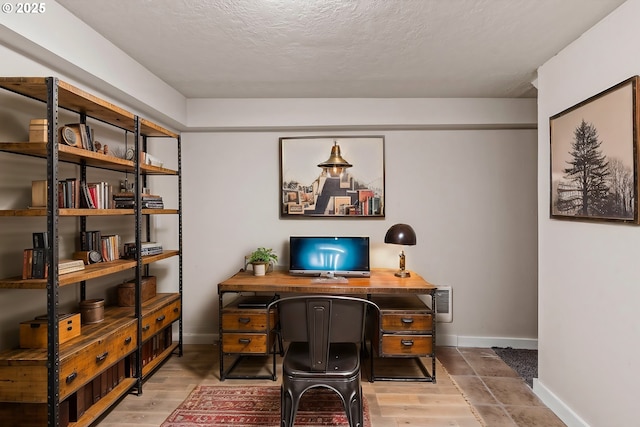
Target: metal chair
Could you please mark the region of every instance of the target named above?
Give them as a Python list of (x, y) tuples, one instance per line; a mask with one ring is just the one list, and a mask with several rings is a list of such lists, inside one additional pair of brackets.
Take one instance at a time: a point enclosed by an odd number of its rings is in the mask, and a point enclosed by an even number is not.
[(379, 310), (375, 304), (365, 299), (343, 296), (307, 295), (284, 298), (270, 303), (269, 310), (278, 308), (279, 324), (282, 339), (289, 344), (283, 359), (283, 370), (281, 392), (281, 427), (292, 427), (301, 397), (308, 390), (319, 387), (331, 389), (339, 395), (351, 427), (363, 427), (363, 402), (360, 378), (360, 350), (364, 340), (365, 318), (368, 308)]

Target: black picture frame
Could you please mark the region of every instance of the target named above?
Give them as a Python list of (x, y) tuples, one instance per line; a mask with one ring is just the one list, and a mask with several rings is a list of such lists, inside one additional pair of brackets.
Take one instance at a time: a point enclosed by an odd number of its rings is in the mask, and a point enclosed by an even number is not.
[[(279, 138), (280, 154), (280, 218), (285, 219), (312, 218), (385, 218), (385, 193), (384, 136), (321, 136), (283, 137)], [(337, 152), (350, 165), (340, 172), (323, 164)]]
[(550, 129), (550, 218), (555, 219), (564, 219), (584, 221), (608, 221), (632, 224), (638, 224), (638, 140), (639, 124), (638, 104), (638, 76), (633, 76), (549, 118)]

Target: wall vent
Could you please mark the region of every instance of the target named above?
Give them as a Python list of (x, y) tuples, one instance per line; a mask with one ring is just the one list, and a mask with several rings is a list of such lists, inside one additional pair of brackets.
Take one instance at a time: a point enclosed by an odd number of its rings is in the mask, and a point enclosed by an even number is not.
[(437, 322), (449, 323), (452, 322), (452, 286), (438, 286), (435, 295), (436, 319)]

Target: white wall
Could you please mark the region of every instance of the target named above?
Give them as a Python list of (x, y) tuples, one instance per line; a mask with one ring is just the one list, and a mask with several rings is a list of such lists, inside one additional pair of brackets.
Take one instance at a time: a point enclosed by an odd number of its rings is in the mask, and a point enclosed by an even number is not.
[[(439, 130), (435, 131), (380, 131), (366, 133), (385, 135), (386, 219), (279, 219), (279, 137), (307, 135), (311, 133), (273, 132), (183, 133), (184, 186), (185, 298), (191, 305), (184, 313), (191, 339), (211, 342), (211, 333), (217, 333), (217, 284), (241, 269), (244, 255), (259, 246), (273, 247), (286, 265), (288, 236), (295, 234), (335, 234), (368, 235), (372, 240), (372, 267), (398, 268), (398, 248), (383, 243), (384, 233), (394, 222), (410, 223), (416, 229), (418, 244), (407, 249), (407, 268), (415, 271), (434, 284), (454, 286), (453, 324), (440, 324), (438, 331), (439, 342), (454, 345), (507, 345), (535, 347), (537, 314), (535, 164), (536, 130)], [(331, 133), (314, 131), (314, 135)]]
[[(544, 131), (539, 133), (538, 141), (539, 291), (539, 378), (533, 389), (571, 426), (637, 426), (637, 389), (640, 378), (637, 367), (637, 356), (640, 349), (640, 319), (636, 310), (640, 295), (638, 260), (640, 256), (640, 230), (637, 226), (549, 220), (549, 133)], [(636, 24), (640, 11), (640, 0), (630, 0), (540, 68), (538, 73), (539, 91), (538, 106), (539, 130), (549, 129), (549, 117), (634, 75), (640, 74), (640, 56), (635, 53), (632, 41), (640, 39), (640, 27)]]

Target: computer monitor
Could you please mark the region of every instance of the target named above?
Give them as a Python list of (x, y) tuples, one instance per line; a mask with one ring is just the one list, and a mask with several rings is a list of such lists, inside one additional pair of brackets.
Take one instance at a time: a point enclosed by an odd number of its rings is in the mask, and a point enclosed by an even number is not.
[(290, 236), (289, 271), (291, 275), (323, 276), (370, 277), (370, 259), (369, 252), (370, 248), (369, 237), (359, 236)]

